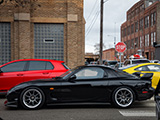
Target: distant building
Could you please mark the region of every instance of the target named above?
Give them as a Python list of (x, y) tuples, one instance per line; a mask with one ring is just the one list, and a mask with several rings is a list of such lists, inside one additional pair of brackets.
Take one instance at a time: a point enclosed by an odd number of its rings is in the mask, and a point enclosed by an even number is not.
[(116, 55), (115, 48), (109, 48), (111, 49), (107, 49), (103, 51), (103, 60), (116, 60)]
[(151, 60), (156, 59), (156, 56), (159, 56), (159, 54), (156, 54), (155, 51), (155, 46), (156, 44), (160, 44), (160, 1), (159, 3), (160, 0), (141, 0), (138, 2), (130, 8), (127, 12), (127, 20), (121, 26), (121, 41), (125, 43), (127, 45), (127, 49), (124, 54), (125, 57), (128, 58), (132, 55), (141, 52), (143, 56)]
[(18, 6), (13, 2), (17, 0), (6, 0), (7, 2), (0, 4), (0, 64), (3, 64), (12, 60), (19, 59), (37, 58), (38, 59), (52, 59), (65, 61), (66, 64), (71, 68), (79, 65), (83, 65), (85, 61), (85, 22), (83, 14), (83, 0), (40, 0), (32, 1), (34, 0), (25, 1), (21, 0), (20, 4), (24, 2), (26, 5)]
[(97, 61), (99, 59), (99, 55), (91, 53), (85, 53), (85, 62), (86, 60), (89, 64), (91, 61)]

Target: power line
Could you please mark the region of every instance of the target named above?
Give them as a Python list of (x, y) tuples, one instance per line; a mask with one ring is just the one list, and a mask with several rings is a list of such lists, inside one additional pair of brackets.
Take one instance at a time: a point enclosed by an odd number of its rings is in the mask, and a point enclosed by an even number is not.
[(85, 36), (86, 38), (92, 29), (94, 25), (97, 20), (98, 17), (100, 13), (100, 11), (97, 11), (97, 12), (94, 17), (93, 20), (93, 21), (90, 25), (86, 31), (86, 34)]
[(99, 4), (97, 4), (98, 0), (96, 0), (94, 5), (92, 9), (90, 14), (89, 15), (86, 20), (90, 20), (89, 19), (94, 11), (95, 8), (98, 8), (98, 5), (97, 7), (95, 6)]

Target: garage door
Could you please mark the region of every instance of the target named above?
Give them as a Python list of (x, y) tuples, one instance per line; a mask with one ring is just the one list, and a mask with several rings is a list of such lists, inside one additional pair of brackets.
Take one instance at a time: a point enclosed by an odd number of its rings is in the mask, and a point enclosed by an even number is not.
[(47, 59), (62, 60), (63, 62), (64, 58), (64, 29), (63, 24), (34, 24), (34, 57), (37, 59)]
[(10, 23), (0, 23), (0, 65), (1, 65), (10, 61), (11, 61), (11, 32)]

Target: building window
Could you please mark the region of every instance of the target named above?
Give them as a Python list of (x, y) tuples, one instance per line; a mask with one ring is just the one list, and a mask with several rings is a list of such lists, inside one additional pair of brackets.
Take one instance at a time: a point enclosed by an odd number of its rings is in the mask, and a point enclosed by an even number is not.
[(151, 33), (151, 46), (153, 46), (154, 38), (154, 33)]
[(139, 22), (140, 24), (140, 30), (143, 30), (143, 18), (139, 20), (141, 21)]
[(154, 60), (154, 52), (151, 52), (151, 60)]
[(127, 48), (130, 49), (130, 40), (128, 40)]
[(154, 32), (154, 42), (156, 42), (156, 32)]
[(130, 20), (131, 15), (129, 13), (128, 16), (128, 20)]
[(130, 26), (127, 27), (128, 33), (129, 36), (130, 34)]
[(37, 59), (49, 59), (62, 60), (63, 62), (64, 58), (64, 29), (63, 24), (34, 24), (34, 57)]
[(135, 48), (137, 48), (139, 47), (138, 41), (138, 38), (135, 38), (135, 44), (134, 42)]
[(145, 28), (148, 28), (149, 26), (149, 16), (146, 16), (145, 19)]
[(131, 27), (131, 34), (134, 33), (134, 24), (132, 24)]
[(0, 65), (1, 65), (10, 61), (11, 61), (11, 27), (10, 23), (0, 23)]
[(137, 8), (136, 11), (136, 15), (140, 14), (139, 13), (139, 8)]
[(143, 36), (140, 36), (140, 48), (144, 47), (143, 46)]
[(156, 22), (156, 12), (155, 12), (151, 14), (151, 26), (153, 26)]
[(143, 3), (140, 7), (140, 12), (144, 11), (144, 5)]
[(145, 37), (145, 46), (148, 47), (149, 45), (149, 34), (146, 34)]
[(132, 39), (131, 42), (131, 49), (134, 49), (134, 39)]
[(135, 25), (135, 32), (138, 32), (138, 22), (136, 22)]
[(151, 35), (151, 46), (154, 46), (154, 44), (156, 41), (156, 32), (152, 32)]
[(153, 1), (149, 1), (148, 6), (149, 6), (153, 4)]

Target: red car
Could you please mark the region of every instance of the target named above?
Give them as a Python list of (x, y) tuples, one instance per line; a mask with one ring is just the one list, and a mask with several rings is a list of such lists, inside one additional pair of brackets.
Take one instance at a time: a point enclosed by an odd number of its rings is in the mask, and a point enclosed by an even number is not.
[(17, 60), (9, 62), (1, 66), (0, 67), (0, 93), (5, 93), (11, 88), (20, 83), (37, 79), (53, 78), (54, 77), (59, 76), (67, 71), (68, 71), (68, 67), (65, 65), (63, 61), (52, 60), (40, 59), (25, 59), (21, 60)]

